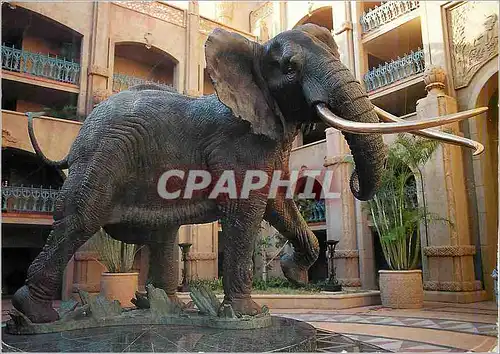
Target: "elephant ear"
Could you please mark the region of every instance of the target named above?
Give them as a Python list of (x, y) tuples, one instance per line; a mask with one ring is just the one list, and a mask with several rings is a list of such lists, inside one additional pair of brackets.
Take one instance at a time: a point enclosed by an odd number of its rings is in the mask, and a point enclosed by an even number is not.
[(340, 54), (338, 48), (338, 46), (333, 38), (333, 37), (329, 30), (324, 27), (319, 26), (314, 24), (306, 24), (295, 27), (297, 28), (294, 29), (302, 31), (310, 35), (318, 40), (324, 44), (327, 48), (336, 58), (340, 59)]
[(238, 34), (219, 29), (215, 29), (209, 36), (205, 44), (205, 51), (207, 70), (219, 100), (230, 109), (234, 115), (250, 123), (252, 131), (256, 134), (262, 134), (274, 140), (278, 140), (284, 133), (281, 113), (270, 93), (261, 75), (259, 64), (262, 48), (260, 44), (253, 42)]

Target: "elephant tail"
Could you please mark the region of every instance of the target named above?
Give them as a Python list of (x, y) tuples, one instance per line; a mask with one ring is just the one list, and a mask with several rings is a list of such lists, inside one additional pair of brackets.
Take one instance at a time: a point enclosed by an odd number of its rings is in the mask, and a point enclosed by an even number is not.
[(42, 116), (45, 112), (26, 112), (25, 114), (28, 118), (28, 131), (31, 143), (36, 154), (38, 156), (42, 159), (42, 161), (48, 165), (62, 169), (66, 169), (69, 167), (68, 160), (68, 156), (67, 156), (60, 160), (55, 161), (47, 158), (41, 150), (39, 145), (35, 136), (33, 124), (33, 118)]

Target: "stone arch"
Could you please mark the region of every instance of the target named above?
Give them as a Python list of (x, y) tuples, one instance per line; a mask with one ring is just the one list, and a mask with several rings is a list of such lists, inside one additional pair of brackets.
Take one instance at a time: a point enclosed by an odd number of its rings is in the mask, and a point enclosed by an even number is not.
[(332, 6), (324, 6), (316, 9), (307, 14), (299, 20), (293, 28), (307, 23), (311, 23), (319, 25), (329, 29), (330, 31), (333, 30), (333, 12)]
[[(120, 41), (114, 42), (112, 59), (113, 75), (125, 75), (159, 83), (166, 84), (175, 88), (179, 91), (179, 77), (180, 73), (179, 68), (179, 60), (174, 56), (168, 52), (158, 47), (148, 43), (145, 35), (146, 42), (128, 41)], [(114, 81), (113, 92), (117, 88)]]
[(498, 216), (498, 117), (498, 73), (497, 58), (489, 62), (478, 71), (467, 88), (459, 92), (459, 96), (463, 98), (466, 103), (466, 110), (478, 107), (489, 107), (488, 111), (480, 116), (468, 121), (470, 138), (480, 142), (485, 146), (485, 150), (481, 155), (472, 157), (472, 176), (474, 180), (471, 201), (473, 205), (474, 218), (477, 218), (477, 226), (475, 230), (479, 237), (475, 241), (480, 259), (484, 284), (489, 294), (493, 294), (493, 286), (490, 274), (496, 265)]

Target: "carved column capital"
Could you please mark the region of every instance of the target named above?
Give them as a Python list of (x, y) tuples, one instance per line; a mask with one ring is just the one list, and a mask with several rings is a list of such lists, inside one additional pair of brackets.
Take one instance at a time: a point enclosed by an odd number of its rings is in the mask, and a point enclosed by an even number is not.
[(216, 13), (217, 21), (222, 23), (228, 25), (230, 24), (233, 18), (234, 8), (234, 2), (224, 1), (217, 1), (216, 4)]
[(435, 65), (429, 65), (425, 70), (423, 74), (423, 79), (425, 84), (426, 84), (425, 88), (428, 94), (436, 94), (440, 93), (444, 94), (445, 85), (446, 79), (446, 74), (445, 70), (441, 66)]

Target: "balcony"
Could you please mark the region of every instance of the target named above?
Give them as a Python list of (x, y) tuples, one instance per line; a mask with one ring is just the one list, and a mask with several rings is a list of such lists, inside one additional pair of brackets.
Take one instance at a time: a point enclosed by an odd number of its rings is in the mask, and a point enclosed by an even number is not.
[(41, 187), (5, 186), (2, 189), (2, 212), (15, 213), (34, 213), (51, 214), (54, 209), (54, 204), (60, 190), (55, 189), (45, 189)]
[(425, 68), (424, 51), (420, 48), (415, 52), (411, 51), (410, 54), (399, 57), (395, 60), (391, 60), (389, 63), (381, 64), (376, 68), (373, 68), (364, 75), (363, 79), (366, 90), (369, 93), (382, 88), (386, 88), (394, 84), (400, 83), (406, 80), (424, 72)]
[(381, 7), (375, 6), (375, 8), (363, 13), (363, 14), (360, 18), (360, 22), (362, 29), (362, 34), (364, 35), (382, 26), (395, 20), (419, 7), (419, 1), (413, 1), (406, 0), (402, 1), (388, 1), (382, 2)]
[(72, 61), (69, 61), (48, 55), (44, 55), (2, 45), (1, 49), (2, 53), (2, 69), (10, 71), (48, 79), (63, 83), (75, 85), (79, 85), (80, 69), (80, 64)]
[(171, 85), (164, 83), (156, 81), (148, 80), (141, 78), (122, 74), (116, 73), (113, 76), (113, 92), (117, 92), (125, 90), (132, 86), (143, 84), (155, 84), (168, 90), (172, 90), (177, 91)]
[(314, 200), (306, 199), (308, 200), (297, 200), (296, 202), (299, 209), (306, 222), (311, 223), (318, 223), (326, 221), (326, 216), (325, 201), (322, 199), (318, 201)]

